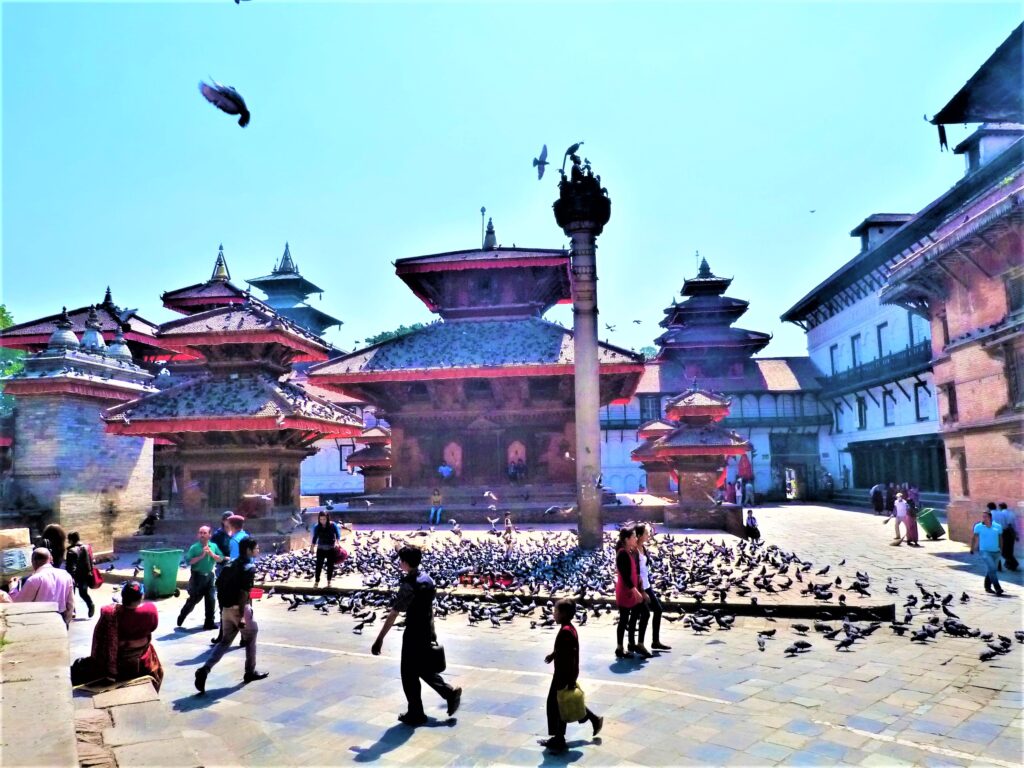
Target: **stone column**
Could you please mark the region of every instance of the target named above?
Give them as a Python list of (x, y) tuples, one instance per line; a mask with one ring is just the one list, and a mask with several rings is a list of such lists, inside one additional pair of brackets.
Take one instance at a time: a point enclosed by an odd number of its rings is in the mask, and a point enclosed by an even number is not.
[(601, 472), (601, 449), (599, 415), (598, 310), (597, 306), (596, 239), (610, 217), (610, 200), (588, 163), (581, 165), (579, 156), (575, 155), (576, 145), (568, 153), (573, 162), (568, 178), (563, 171), (559, 187), (560, 197), (553, 205), (556, 221), (572, 241), (571, 260), (574, 337), (576, 460), (577, 502), (579, 513), (579, 543), (583, 549), (599, 548), (602, 539), (601, 490), (598, 483)]

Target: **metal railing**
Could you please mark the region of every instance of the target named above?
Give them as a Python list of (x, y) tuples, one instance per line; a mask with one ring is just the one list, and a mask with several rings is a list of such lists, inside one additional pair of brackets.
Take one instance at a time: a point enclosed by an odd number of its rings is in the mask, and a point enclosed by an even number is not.
[(897, 381), (929, 369), (932, 357), (931, 341), (928, 339), (898, 352), (876, 359), (842, 372), (829, 376), (819, 377), (822, 387), (819, 397), (824, 399), (870, 387)]

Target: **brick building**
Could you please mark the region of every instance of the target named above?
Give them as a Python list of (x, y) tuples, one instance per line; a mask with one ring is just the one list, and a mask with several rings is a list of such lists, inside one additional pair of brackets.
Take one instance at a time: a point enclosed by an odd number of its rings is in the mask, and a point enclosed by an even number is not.
[(1016, 511), (1021, 531), (1024, 479), (1024, 212), (1024, 96), (1021, 68), (1024, 33), (1022, 24), (932, 121), (938, 124), (980, 122), (982, 127), (953, 150), (966, 158), (966, 175), (954, 187), (926, 207), (891, 239), (893, 253), (899, 255), (880, 294), (883, 303), (901, 305), (929, 319), (932, 331), (931, 360), (938, 394), (940, 430), (947, 454), (951, 502), (948, 509), (950, 537), (966, 542), (987, 501), (1005, 501)]
[(69, 531), (76, 530), (99, 550), (109, 548), (115, 536), (131, 533), (151, 506), (153, 441), (145, 437), (121, 438), (103, 433), (101, 417), (107, 408), (154, 391), (150, 383), (153, 376), (134, 363), (125, 335), (118, 331), (109, 347), (104, 341), (99, 313), (95, 307), (86, 314), (81, 341), (73, 331), (73, 322), (66, 311), (52, 321), (53, 329), (44, 349), (26, 357), (24, 370), (6, 380), (5, 391), (15, 396), (11, 493), (5, 504), (19, 511), (46, 510), (48, 515), (40, 522), (57, 522)]

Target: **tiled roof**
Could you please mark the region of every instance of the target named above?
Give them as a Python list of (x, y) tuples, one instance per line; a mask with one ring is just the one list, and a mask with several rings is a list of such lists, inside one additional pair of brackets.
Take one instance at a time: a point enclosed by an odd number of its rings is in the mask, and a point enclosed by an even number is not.
[[(127, 330), (141, 335), (154, 336), (158, 326), (136, 314), (136, 310), (126, 310), (107, 304), (97, 304), (95, 308), (101, 332), (112, 339), (117, 330), (127, 326)], [(0, 336), (9, 337), (47, 335), (51, 334), (62, 314), (56, 313), (49, 316), (10, 326), (0, 332)], [(71, 330), (80, 337), (84, 331), (91, 307), (83, 307), (68, 311), (68, 316), (72, 324)]]
[(668, 401), (666, 407), (678, 408), (687, 407), (723, 407), (728, 406), (730, 400), (714, 393), (701, 389), (690, 389)]
[(655, 453), (660, 448), (698, 447), (703, 446), (742, 446), (747, 442), (737, 433), (712, 425), (699, 427), (681, 428), (656, 440), (654, 446)]
[(295, 383), (278, 381), (269, 374), (261, 372), (242, 372), (193, 379), (179, 386), (168, 389), (118, 408), (107, 417), (108, 421), (180, 420), (248, 417), (290, 416), (356, 426), (362, 425), (349, 411), (311, 394)]
[(163, 293), (161, 298), (165, 302), (169, 300), (177, 300), (189, 298), (241, 298), (247, 296), (247, 291), (234, 285), (231, 281), (219, 280), (211, 280), (204, 283), (199, 283)]
[(373, 444), (359, 449), (350, 454), (346, 459), (346, 463), (354, 466), (391, 464), (392, 460), (392, 451), (390, 446), (381, 444)]
[[(743, 375), (734, 377), (724, 376), (702, 376), (699, 381), (701, 386), (710, 390), (726, 394), (746, 392), (816, 392), (821, 388), (817, 377), (823, 375), (809, 357), (784, 357), (780, 358), (753, 358), (744, 362)], [(647, 364), (637, 390), (638, 393), (666, 393), (679, 392), (692, 385), (692, 377), (686, 377), (683, 367), (671, 361)]]
[[(572, 366), (574, 361), (573, 337), (570, 330), (538, 318), (522, 318), (513, 320), (455, 321), (434, 323), (414, 332), (318, 365), (310, 369), (311, 376), (356, 373), (442, 369), (496, 368), (509, 366), (556, 365)], [(637, 364), (641, 357), (606, 344), (599, 344), (599, 363), (604, 364)]]
[(468, 261), (489, 263), (510, 260), (532, 260), (545, 261), (553, 258), (563, 259), (568, 263), (569, 253), (561, 249), (501, 248), (486, 250), (476, 249), (450, 252), (400, 259), (395, 263), (396, 269), (399, 273), (405, 268), (431, 264), (455, 264)]
[(226, 334), (276, 330), (303, 339), (306, 343), (313, 344), (326, 350), (326, 346), (321, 339), (260, 302), (252, 301), (243, 304), (233, 304), (215, 308), (160, 325), (159, 337), (163, 339), (212, 333)]
[(772, 338), (769, 334), (721, 325), (688, 325), (680, 327), (672, 327), (659, 337), (655, 343), (661, 346), (668, 345), (690, 347), (712, 347), (720, 345), (753, 347), (759, 345), (763, 347)]

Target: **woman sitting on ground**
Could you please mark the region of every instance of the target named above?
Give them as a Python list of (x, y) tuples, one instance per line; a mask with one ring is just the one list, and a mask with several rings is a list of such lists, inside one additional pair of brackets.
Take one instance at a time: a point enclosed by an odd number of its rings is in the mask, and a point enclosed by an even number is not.
[(151, 634), (158, 626), (158, 614), (156, 606), (149, 602), (142, 603), (143, 588), (137, 581), (128, 581), (121, 590), (121, 605), (113, 604), (102, 607), (93, 635), (91, 655), (75, 661), (72, 667), (72, 685), (79, 685), (101, 680), (126, 681), (143, 676), (151, 676), (155, 689), (159, 692), (164, 674), (159, 658), (151, 641)]
[(745, 538), (753, 540), (759, 540), (761, 536), (756, 519), (753, 514), (753, 510), (747, 510), (747, 516), (744, 526)]

